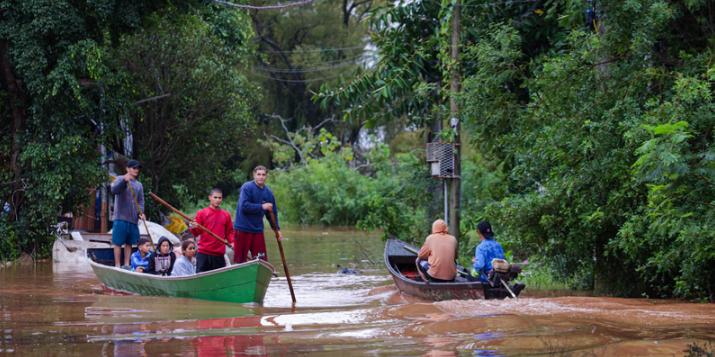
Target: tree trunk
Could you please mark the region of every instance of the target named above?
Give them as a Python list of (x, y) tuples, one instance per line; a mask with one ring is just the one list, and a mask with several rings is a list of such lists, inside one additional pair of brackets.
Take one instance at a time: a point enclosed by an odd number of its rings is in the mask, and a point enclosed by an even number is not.
[(22, 170), (19, 159), (22, 148), (20, 137), (24, 130), (27, 119), (26, 110), (26, 97), (20, 82), (16, 77), (9, 59), (8, 50), (9, 46), (8, 41), (4, 40), (0, 42), (0, 71), (2, 71), (2, 77), (3, 83), (8, 92), (8, 98), (7, 103), (11, 109), (13, 119), (12, 132), (12, 143), (10, 169), (13, 171), (13, 179), (11, 188), (12, 192), (8, 200), (11, 206), (11, 211), (9, 215), (9, 220), (14, 221), (18, 219), (20, 207), (23, 200), (23, 193), (24, 189), (21, 178), (22, 174)]

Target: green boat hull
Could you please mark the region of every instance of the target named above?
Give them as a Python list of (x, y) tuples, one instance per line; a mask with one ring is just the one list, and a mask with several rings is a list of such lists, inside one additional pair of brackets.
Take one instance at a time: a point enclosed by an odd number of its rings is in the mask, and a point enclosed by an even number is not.
[(163, 296), (189, 298), (238, 303), (262, 303), (274, 270), (272, 265), (262, 260), (255, 260), (189, 276), (172, 277), (160, 276), (135, 272), (100, 264), (90, 259), (91, 266), (95, 274), (102, 283), (110, 289), (122, 292), (150, 296)]

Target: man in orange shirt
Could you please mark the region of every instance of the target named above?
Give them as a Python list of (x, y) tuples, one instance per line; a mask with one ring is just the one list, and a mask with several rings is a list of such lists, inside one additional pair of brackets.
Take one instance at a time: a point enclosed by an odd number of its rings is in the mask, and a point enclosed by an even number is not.
[(426, 239), (424, 244), (418, 254), (418, 264), (421, 270), (426, 274), (428, 279), (432, 281), (440, 282), (453, 281), (456, 275), (456, 266), (455, 259), (457, 255), (457, 241), (455, 237), (448, 234), (448, 227), (444, 220), (438, 219), (432, 224), (432, 233)]
[[(234, 234), (233, 226), (231, 216), (229, 212), (220, 208), (223, 197), (222, 191), (217, 188), (213, 188), (209, 195), (210, 205), (196, 213), (195, 222), (207, 228), (220, 237), (231, 243), (233, 242)], [(225, 244), (207, 233), (192, 223), (190, 226), (190, 230), (193, 235), (198, 238), (198, 252), (196, 258), (196, 273), (222, 268), (226, 265), (224, 256), (226, 248)]]

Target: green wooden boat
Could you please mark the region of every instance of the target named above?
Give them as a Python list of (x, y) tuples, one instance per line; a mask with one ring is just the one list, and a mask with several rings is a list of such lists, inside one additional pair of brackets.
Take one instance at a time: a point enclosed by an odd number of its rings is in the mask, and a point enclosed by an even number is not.
[(109, 289), (121, 292), (149, 296), (164, 296), (190, 298), (238, 303), (262, 303), (275, 268), (269, 263), (263, 260), (255, 260), (189, 276), (171, 277), (140, 273), (117, 268), (97, 256), (104, 254), (92, 248), (88, 253), (91, 267), (98, 278)]

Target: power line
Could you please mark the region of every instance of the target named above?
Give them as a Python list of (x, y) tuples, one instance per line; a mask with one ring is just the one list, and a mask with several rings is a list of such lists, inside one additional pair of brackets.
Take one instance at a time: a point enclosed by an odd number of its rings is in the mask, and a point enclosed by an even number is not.
[(535, 3), (539, 1), (540, 0), (504, 0), (506, 1), (494, 2), (479, 4), (462, 4), (459, 6), (464, 7), (495, 7), (495, 5), (510, 5), (514, 4)]
[(373, 49), (365, 48), (365, 44), (360, 46), (340, 47), (333, 47), (316, 49), (296, 50), (278, 51), (274, 51), (270, 50), (262, 51), (260, 52), (281, 54), (302, 53), (328, 52), (335, 52), (345, 50), (362, 49), (367, 52), (376, 51)]
[(372, 59), (361, 55), (359, 56), (329, 61), (320, 61), (317, 67), (297, 68), (289, 68), (264, 65), (257, 65), (253, 67), (269, 72), (284, 73), (309, 72), (314, 72), (318, 71), (344, 67), (346, 66), (358, 64), (371, 60)]
[[(487, 3), (477, 4), (463, 4), (465, 3), (460, 4), (460, 7), (494, 7), (497, 5), (508, 5), (517, 4), (532, 3), (536, 3), (540, 1), (541, 0), (506, 0), (502, 1), (496, 1)], [(433, 1), (438, 3), (438, 0)], [(425, 2), (427, 1), (422, 1)]]
[(277, 78), (272, 76), (268, 76), (260, 74), (255, 72), (251, 74), (263, 78), (268, 79), (279, 82), (292, 83), (308, 83), (336, 79), (342, 77), (341, 75), (326, 77), (315, 78), (307, 79), (289, 79)]
[[(337, 59), (330, 60), (320, 61), (320, 64), (327, 64), (325, 65), (333, 64), (337, 64), (347, 62), (360, 60), (360, 59), (365, 57), (366, 56), (361, 54), (359, 55), (345, 58)], [(276, 67), (274, 68), (278, 68), (280, 67)]]
[(302, 73), (320, 72), (323, 71), (347, 67), (355, 65), (359, 65), (362, 61), (353, 61), (351, 62), (344, 62), (329, 66), (314, 67), (302, 68), (289, 69), (264, 66), (254, 66), (254, 68), (264, 72), (275, 73), (297, 74)]
[(273, 5), (258, 6), (252, 5), (238, 4), (221, 0), (212, 0), (215, 2), (224, 5), (243, 9), (254, 10), (276, 10), (305, 5), (309, 4), (313, 2), (313, 0), (303, 0), (290, 3), (286, 3)]

